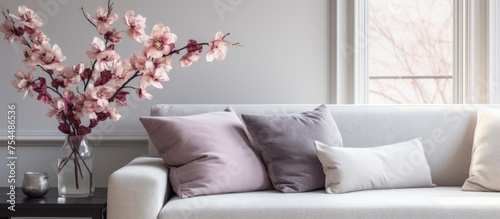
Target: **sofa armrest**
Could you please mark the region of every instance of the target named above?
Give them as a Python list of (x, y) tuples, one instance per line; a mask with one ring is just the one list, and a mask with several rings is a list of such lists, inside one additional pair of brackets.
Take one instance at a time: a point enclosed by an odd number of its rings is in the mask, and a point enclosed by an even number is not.
[(125, 219), (129, 218), (156, 219), (160, 211), (163, 207), (170, 197), (170, 193), (168, 187), (168, 169), (161, 158), (153, 157), (138, 157), (125, 166), (112, 173), (109, 178), (108, 185), (107, 219)]

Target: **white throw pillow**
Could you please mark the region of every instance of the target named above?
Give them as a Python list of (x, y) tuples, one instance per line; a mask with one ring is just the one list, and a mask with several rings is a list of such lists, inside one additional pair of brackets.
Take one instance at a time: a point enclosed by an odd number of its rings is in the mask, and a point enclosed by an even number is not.
[(422, 146), (420, 137), (409, 141), (385, 146), (366, 148), (350, 148), (332, 147), (316, 141), (315, 146), (319, 160), (321, 161), (326, 177), (325, 185), (327, 193), (343, 193), (362, 190), (377, 189), (387, 189), (417, 187), (430, 187), (435, 185), (432, 182), (430, 170)]
[(471, 164), (469, 172), (469, 177), (465, 182), (461, 190), (472, 191), (500, 191), (500, 111), (491, 109), (486, 107), (483, 107), (478, 109), (477, 122), (474, 136), (472, 154)]

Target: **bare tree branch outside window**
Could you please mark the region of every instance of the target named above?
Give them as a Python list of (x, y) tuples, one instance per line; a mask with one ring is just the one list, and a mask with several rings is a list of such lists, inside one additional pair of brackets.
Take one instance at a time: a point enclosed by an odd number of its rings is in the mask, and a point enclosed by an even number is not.
[(451, 103), (453, 98), (452, 94), (453, 52), (453, 0), (368, 0), (369, 6), (369, 75), (370, 79), (369, 88), (369, 103), (421, 103), (425, 104), (438, 103)]

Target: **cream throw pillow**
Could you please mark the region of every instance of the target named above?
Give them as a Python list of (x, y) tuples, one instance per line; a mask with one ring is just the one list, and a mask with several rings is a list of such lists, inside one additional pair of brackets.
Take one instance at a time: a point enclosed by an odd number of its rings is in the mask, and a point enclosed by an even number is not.
[(461, 190), (470, 191), (500, 191), (500, 111), (491, 109), (486, 107), (482, 107), (478, 109), (477, 122), (474, 136), (471, 163), (469, 173), (469, 177), (465, 182)]
[(326, 178), (325, 185), (327, 193), (343, 193), (362, 190), (377, 189), (387, 189), (417, 187), (430, 187), (435, 185), (432, 182), (430, 170), (422, 146), (420, 137), (409, 141), (385, 146), (366, 148), (352, 148), (332, 147), (316, 141), (315, 146), (319, 160), (321, 161)]

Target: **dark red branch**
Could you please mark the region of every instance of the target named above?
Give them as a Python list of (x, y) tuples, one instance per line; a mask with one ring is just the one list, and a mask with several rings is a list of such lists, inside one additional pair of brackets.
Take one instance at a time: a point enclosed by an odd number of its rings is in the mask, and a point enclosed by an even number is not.
[[(2, 13), (6, 20), (7, 19), (8, 19), (7, 15), (5, 14), (5, 10), (6, 11), (4, 7), (0, 4), (1, 10), (2, 8)], [(9, 13), (8, 9), (7, 12), (8, 13)]]
[(112, 12), (113, 8), (114, 2), (112, 2), (109, 0), (108, 1), (108, 14)]
[(92, 67), (89, 73), (88, 77), (86, 81), (84, 80), (83, 79), (84, 85), (83, 91), (85, 92), (86, 91), (92, 77), (92, 75), (95, 69), (95, 66), (97, 62), (97, 60), (94, 60), (93, 64), (92, 62)]
[(87, 15), (86, 15), (83, 7), (81, 7), (81, 10), (84, 16), (87, 20), (88, 22), (92, 24), (96, 29), (97, 27), (97, 25), (93, 23), (90, 19), (90, 17), (89, 19)]
[(141, 76), (140, 71), (136, 71), (132, 77), (131, 77), (124, 83), (123, 84), (120, 88), (118, 88), (109, 100), (109, 102), (113, 102), (114, 100), (114, 99), (118, 93), (126, 87), (128, 83), (129, 83), (134, 79), (139, 76)]
[[(46, 69), (39, 65), (37, 65), (37, 66), (49, 75), (51, 79), (51, 82), (55, 80), (51, 73)], [(63, 96), (58, 90), (58, 89), (56, 90), (55, 88), (47, 86), (47, 88), (51, 90), (62, 98), (63, 98)]]
[(201, 45), (202, 46), (207, 46), (210, 44), (208, 43), (199, 43), (197, 44), (191, 45), (187, 45), (179, 49), (173, 50), (169, 53), (168, 54), (163, 56), (164, 57), (169, 56), (173, 54), (177, 54), (181, 52), (179, 51), (193, 47), (196, 47)]

